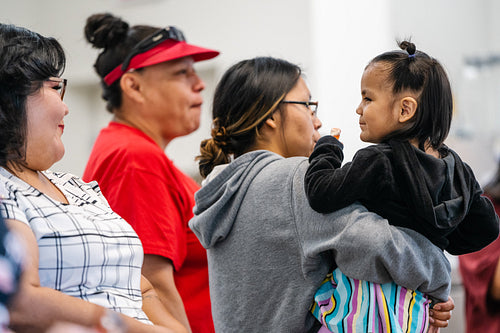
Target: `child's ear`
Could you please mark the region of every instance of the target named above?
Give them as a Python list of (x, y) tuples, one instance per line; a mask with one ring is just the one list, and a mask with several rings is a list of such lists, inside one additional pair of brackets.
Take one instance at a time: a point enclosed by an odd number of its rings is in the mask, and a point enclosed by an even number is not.
[(399, 122), (403, 123), (413, 118), (414, 114), (415, 115), (418, 104), (416, 100), (412, 97), (407, 96), (401, 99), (400, 103), (401, 111), (399, 115)]

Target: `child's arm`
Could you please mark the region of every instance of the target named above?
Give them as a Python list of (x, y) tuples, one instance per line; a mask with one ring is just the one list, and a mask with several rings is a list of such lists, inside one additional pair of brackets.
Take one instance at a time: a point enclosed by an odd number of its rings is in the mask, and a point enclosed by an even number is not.
[[(443, 252), (426, 238), (417, 232), (409, 229), (390, 226), (388, 221), (373, 213), (369, 212), (361, 205), (355, 204), (338, 211), (328, 214), (319, 214), (308, 207), (306, 198), (303, 192), (304, 172), (307, 165), (302, 163), (294, 176), (294, 190), (293, 202), (296, 228), (303, 251), (305, 257), (329, 261), (336, 263), (343, 273), (352, 278), (380, 283), (386, 283), (392, 281), (407, 288), (424, 292), (439, 300), (447, 300), (451, 284), (450, 272), (451, 267)], [(304, 261), (303, 271), (308, 274), (310, 269), (317, 270), (317, 264), (310, 265), (314, 260)]]
[(371, 146), (358, 151), (351, 162), (341, 167), (343, 159), (343, 145), (332, 136), (325, 136), (320, 139), (309, 159), (310, 164), (305, 177), (305, 189), (310, 204), (313, 209), (322, 213), (329, 213), (365, 198), (376, 198), (387, 182), (387, 177), (391, 177), (391, 167), (388, 158), (375, 146)]

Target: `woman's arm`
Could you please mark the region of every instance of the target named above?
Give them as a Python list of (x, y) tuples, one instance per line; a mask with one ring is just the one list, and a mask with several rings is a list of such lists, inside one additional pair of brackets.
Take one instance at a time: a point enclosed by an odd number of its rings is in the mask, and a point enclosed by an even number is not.
[(294, 176), (294, 183), (292, 192), (296, 227), (306, 257), (315, 258), (323, 258), (325, 253), (331, 253), (332, 263), (336, 264), (345, 275), (356, 279), (380, 283), (386, 283), (392, 281), (401, 286), (426, 293), (439, 300), (447, 300), (451, 284), (451, 267), (443, 252), (422, 235), (410, 229), (396, 227), (389, 225), (388, 221), (373, 213), (367, 211), (363, 206), (355, 204), (329, 214), (318, 214), (310, 208), (304, 192), (303, 177), (307, 164), (305, 160), (298, 167)]
[(188, 331), (185, 327), (172, 316), (165, 308), (161, 302), (155, 290), (149, 281), (143, 276), (141, 276), (141, 287), (143, 303), (143, 309), (147, 316), (154, 324), (166, 327), (180, 333), (187, 333)]
[[(26, 261), (19, 291), (9, 309), (10, 315), (10, 326), (17, 332), (44, 331), (58, 322), (68, 322), (87, 327), (100, 327), (102, 317), (108, 314), (108, 309), (92, 303), (65, 294), (50, 288), (41, 287), (38, 272), (38, 262), (39, 256), (37, 243), (34, 235), (29, 227), (23, 223), (13, 220), (5, 220), (10, 230), (16, 233), (23, 242), (26, 250)], [(128, 332), (159, 332), (173, 332), (163, 327), (144, 324), (130, 317), (119, 314)]]
[(168, 312), (179, 322), (185, 327), (188, 332), (191, 332), (190, 326), (188, 320), (182, 300), (176, 287), (173, 275), (174, 270), (172, 262), (167, 258), (155, 255), (145, 254), (142, 272), (144, 276), (152, 285), (161, 302)]

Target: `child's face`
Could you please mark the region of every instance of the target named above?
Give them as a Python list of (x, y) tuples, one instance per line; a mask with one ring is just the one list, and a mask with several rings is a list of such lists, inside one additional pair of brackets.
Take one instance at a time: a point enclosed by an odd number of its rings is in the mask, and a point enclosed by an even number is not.
[(392, 84), (388, 80), (388, 70), (387, 65), (379, 62), (369, 65), (364, 72), (361, 81), (361, 90), (362, 100), (355, 112), (360, 115), (359, 122), (361, 130), (360, 139), (365, 142), (378, 143), (386, 136), (390, 133), (404, 126), (399, 120), (399, 116), (401, 112), (400, 103), (399, 99), (394, 96), (392, 90)]

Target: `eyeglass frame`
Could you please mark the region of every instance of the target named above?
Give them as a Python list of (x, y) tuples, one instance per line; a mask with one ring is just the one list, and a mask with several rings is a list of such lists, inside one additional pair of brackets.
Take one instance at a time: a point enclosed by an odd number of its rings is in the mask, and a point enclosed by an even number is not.
[(316, 116), (319, 102), (317, 101), (307, 101), (309, 102), (299, 101), (284, 100), (280, 102), (282, 103), (291, 104), (296, 104), (305, 105), (312, 113), (313, 111), (314, 116)]
[(173, 39), (179, 42), (185, 42), (186, 40), (182, 31), (173, 26), (168, 26), (156, 31), (150, 35), (141, 40), (138, 44), (135, 45), (127, 55), (122, 63), (121, 69), (124, 73), (129, 65), (133, 57), (137, 55), (145, 52), (151, 49), (169, 39)]
[(62, 101), (64, 97), (66, 91), (67, 85), (68, 80), (63, 78), (50, 78), (44, 81), (55, 82), (62, 84), (59, 94), (61, 98)]

